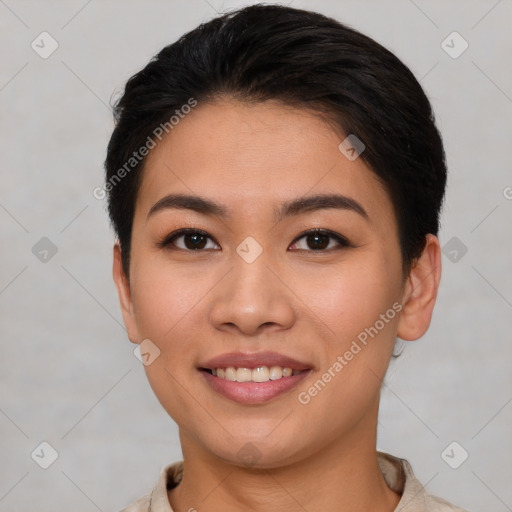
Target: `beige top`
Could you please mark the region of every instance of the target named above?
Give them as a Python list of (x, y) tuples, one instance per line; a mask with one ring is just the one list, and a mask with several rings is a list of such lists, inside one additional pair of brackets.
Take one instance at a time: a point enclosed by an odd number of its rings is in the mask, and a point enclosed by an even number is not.
[[(400, 502), (394, 512), (467, 512), (455, 506), (440, 498), (427, 494), (425, 489), (415, 477), (411, 467), (407, 461), (382, 452), (378, 452), (378, 462), (388, 487), (402, 495)], [(151, 494), (141, 498), (120, 512), (173, 512), (168, 500), (167, 490), (176, 486), (181, 480), (183, 473), (183, 461), (165, 466), (162, 470), (158, 481)]]

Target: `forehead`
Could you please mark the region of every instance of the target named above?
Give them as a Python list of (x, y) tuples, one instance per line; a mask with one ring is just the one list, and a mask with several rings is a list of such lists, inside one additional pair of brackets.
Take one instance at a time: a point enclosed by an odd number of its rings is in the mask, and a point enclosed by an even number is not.
[(189, 114), (183, 117), (151, 152), (146, 159), (141, 186), (138, 196), (137, 210), (148, 212), (156, 201), (166, 194), (177, 192), (208, 197), (227, 205), (232, 212), (255, 212), (270, 205), (276, 205), (290, 199), (315, 194), (341, 193), (363, 203), (370, 216), (389, 215), (392, 207), (385, 189), (360, 157), (351, 161), (338, 148), (345, 137), (314, 112), (285, 106), (276, 102), (249, 104), (232, 100), (200, 104)]

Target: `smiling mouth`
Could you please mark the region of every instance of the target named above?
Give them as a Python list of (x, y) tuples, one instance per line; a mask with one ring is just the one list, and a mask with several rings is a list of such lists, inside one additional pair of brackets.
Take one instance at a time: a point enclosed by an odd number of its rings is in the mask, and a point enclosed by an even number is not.
[(262, 365), (254, 368), (238, 367), (231, 366), (224, 368), (200, 368), (200, 370), (208, 373), (220, 379), (235, 382), (251, 382), (260, 383), (280, 380), (309, 371), (310, 370), (296, 370), (289, 367), (273, 366), (266, 366)]

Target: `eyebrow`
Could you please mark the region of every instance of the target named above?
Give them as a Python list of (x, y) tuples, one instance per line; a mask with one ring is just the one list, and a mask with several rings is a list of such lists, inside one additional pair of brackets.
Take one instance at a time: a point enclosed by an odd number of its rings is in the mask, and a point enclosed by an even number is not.
[[(274, 211), (276, 219), (280, 221), (287, 217), (316, 211), (324, 209), (338, 209), (352, 211), (362, 216), (365, 220), (369, 221), (369, 215), (360, 203), (349, 197), (337, 194), (318, 194), (318, 195), (303, 197), (291, 200), (284, 203)], [(178, 209), (191, 210), (204, 215), (211, 216), (215, 216), (226, 219), (230, 216), (229, 210), (224, 206), (209, 199), (198, 196), (182, 194), (169, 194), (157, 201), (151, 208), (148, 213), (147, 218), (152, 216), (161, 211), (169, 209)]]

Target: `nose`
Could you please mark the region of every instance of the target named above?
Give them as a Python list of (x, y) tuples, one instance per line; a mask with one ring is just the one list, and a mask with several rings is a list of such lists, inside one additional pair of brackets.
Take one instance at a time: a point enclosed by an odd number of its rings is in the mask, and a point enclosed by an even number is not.
[(293, 306), (293, 294), (282, 277), (276, 269), (271, 266), (269, 261), (262, 256), (252, 263), (248, 263), (235, 254), (232, 269), (217, 286), (211, 300), (210, 321), (216, 329), (250, 336), (259, 334), (264, 331), (283, 330), (289, 329), (295, 323), (296, 313)]

